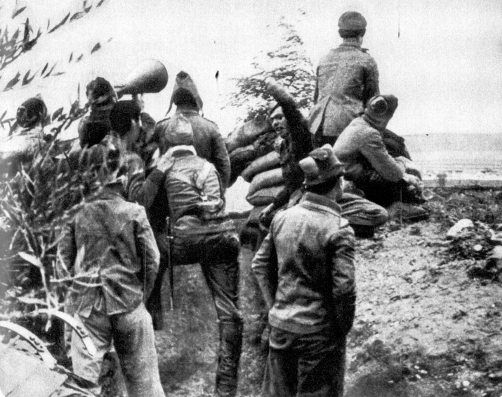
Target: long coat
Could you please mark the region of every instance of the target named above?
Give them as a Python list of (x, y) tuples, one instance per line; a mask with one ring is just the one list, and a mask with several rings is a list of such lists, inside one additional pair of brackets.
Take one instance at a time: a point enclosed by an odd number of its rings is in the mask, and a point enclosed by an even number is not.
[(317, 82), (314, 97), (315, 104), (310, 113), (309, 120), (310, 131), (315, 137), (316, 147), (326, 143), (333, 144), (344, 129), (353, 119), (363, 112), (366, 102), (372, 97), (379, 94), (378, 71), (375, 60), (362, 48), (357, 43), (347, 40), (337, 48), (330, 51), (320, 62), (317, 68)]

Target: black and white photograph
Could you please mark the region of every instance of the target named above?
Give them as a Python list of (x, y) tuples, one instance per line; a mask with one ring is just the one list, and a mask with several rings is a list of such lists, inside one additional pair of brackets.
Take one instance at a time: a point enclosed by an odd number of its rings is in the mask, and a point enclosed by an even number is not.
[(0, 397), (502, 397), (502, 3), (498, 0), (338, 0), (149, 0), (0, 0)]

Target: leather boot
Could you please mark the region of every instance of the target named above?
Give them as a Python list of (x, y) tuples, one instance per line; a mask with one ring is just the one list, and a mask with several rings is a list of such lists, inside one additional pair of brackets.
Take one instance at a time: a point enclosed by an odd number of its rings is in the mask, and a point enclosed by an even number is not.
[(218, 355), (218, 365), (216, 375), (215, 395), (218, 397), (235, 397), (237, 390), (239, 364), (242, 347), (242, 338), (243, 326), (242, 322), (221, 322), (219, 325), (220, 339), (220, 343)]

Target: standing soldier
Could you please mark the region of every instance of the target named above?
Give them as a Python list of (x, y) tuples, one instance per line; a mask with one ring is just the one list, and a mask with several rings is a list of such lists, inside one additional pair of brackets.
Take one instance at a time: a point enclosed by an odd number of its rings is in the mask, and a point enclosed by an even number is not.
[(351, 11), (343, 14), (338, 21), (339, 33), (344, 42), (337, 48), (330, 51), (320, 62), (317, 69), (317, 79), (314, 100), (315, 104), (311, 111), (309, 119), (310, 131), (315, 137), (315, 143), (318, 147), (326, 143), (333, 144), (340, 134), (353, 118), (357, 117), (364, 109), (366, 103), (370, 98), (379, 93), (378, 71), (376, 61), (367, 53), (367, 49), (361, 48), (367, 24), (365, 18), (358, 12)]
[(306, 191), (299, 204), (277, 214), (272, 221), (270, 231), (253, 260), (252, 267), (263, 293), (269, 311), (268, 317), (271, 328), (269, 343), (269, 354), (263, 386), (263, 396), (289, 397), (312, 395), (319, 396), (342, 397), (345, 362), (346, 336), (352, 325), (355, 312), (354, 234), (347, 221), (340, 217), (340, 207), (335, 203), (342, 193), (341, 186), (342, 165), (334, 155), (330, 146), (326, 145), (311, 152), (299, 165), (305, 173)]
[[(201, 116), (198, 112), (202, 111), (203, 103), (196, 86), (189, 74), (182, 71), (177, 74), (168, 112), (169, 113), (174, 102), (176, 106), (176, 114), (183, 114), (189, 121), (193, 130), (194, 140), (193, 145), (198, 156), (207, 160), (214, 165), (220, 176), (223, 189), (227, 189), (230, 179), (230, 162), (225, 143), (216, 124)], [(173, 120), (171, 117), (158, 122), (155, 131), (154, 138), (159, 140), (164, 153), (169, 147), (169, 143), (164, 142), (163, 138)]]
[[(194, 136), (190, 120), (181, 113), (176, 113), (171, 122), (165, 138), (170, 150), (159, 160), (157, 168), (162, 170), (165, 176), (161, 190), (165, 190), (169, 210), (172, 236), (172, 262), (176, 265), (199, 263), (214, 301), (219, 324), (220, 344), (218, 352), (218, 364), (216, 376), (216, 396), (221, 397), (232, 397), (236, 395), (239, 363), (241, 351), (243, 325), (238, 303), (239, 264), (238, 260), (240, 245), (233, 221), (227, 216), (219, 174), (211, 163), (198, 156), (194, 147)], [(166, 165), (166, 158), (170, 164)]]
[(70, 293), (67, 298), (75, 309), (74, 318), (89, 331), (98, 353), (91, 357), (80, 339), (73, 332), (71, 344), (71, 354), (74, 372), (79, 376), (91, 382), (93, 391), (99, 394), (101, 387), (97, 385), (105, 353), (109, 351), (113, 343), (119, 358), (129, 396), (142, 397), (163, 397), (164, 393), (160, 381), (152, 320), (144, 304), (152, 289), (159, 263), (159, 253), (144, 208), (136, 204), (127, 202), (123, 197), (124, 186), (118, 175), (120, 163), (119, 149), (96, 145), (84, 153), (89, 159), (86, 174), (98, 189), (89, 191), (87, 199), (65, 229), (59, 248), (60, 257), (74, 278)]

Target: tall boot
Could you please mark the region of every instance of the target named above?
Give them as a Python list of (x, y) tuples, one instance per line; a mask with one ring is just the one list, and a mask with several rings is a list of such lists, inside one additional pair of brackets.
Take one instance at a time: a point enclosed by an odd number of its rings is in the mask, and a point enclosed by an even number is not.
[(218, 397), (235, 397), (237, 390), (239, 364), (242, 347), (242, 340), (243, 326), (242, 322), (219, 322), (220, 342), (218, 356), (218, 365), (216, 375), (216, 380), (215, 395)]

